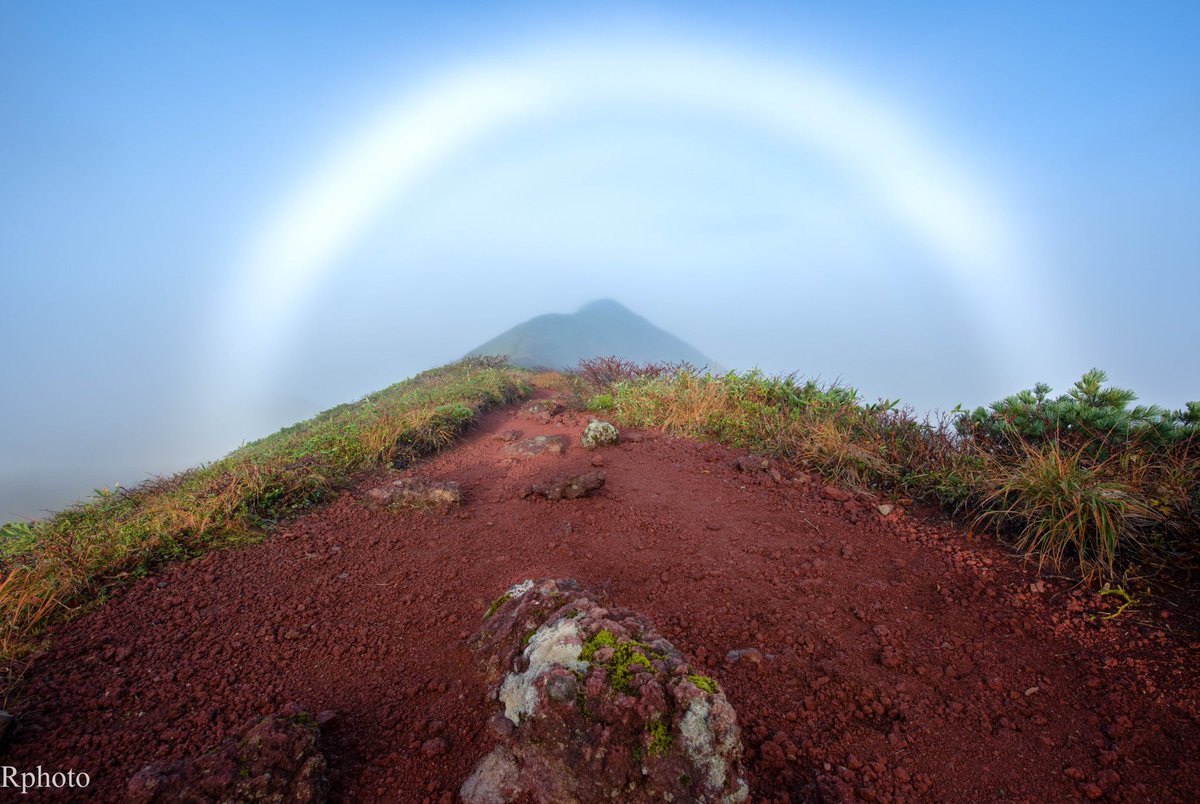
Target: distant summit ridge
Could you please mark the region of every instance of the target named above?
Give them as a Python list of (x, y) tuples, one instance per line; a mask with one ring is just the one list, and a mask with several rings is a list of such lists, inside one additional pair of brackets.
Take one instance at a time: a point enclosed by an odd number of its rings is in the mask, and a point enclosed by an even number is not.
[(686, 362), (701, 367), (717, 367), (710, 359), (686, 342), (656, 326), (614, 299), (604, 298), (587, 303), (572, 314), (549, 314), (537, 316), (515, 326), (469, 352), (469, 356), (508, 354), (515, 365), (526, 367), (546, 367), (558, 369), (575, 366), (581, 359), (604, 356), (614, 356), (637, 362)]

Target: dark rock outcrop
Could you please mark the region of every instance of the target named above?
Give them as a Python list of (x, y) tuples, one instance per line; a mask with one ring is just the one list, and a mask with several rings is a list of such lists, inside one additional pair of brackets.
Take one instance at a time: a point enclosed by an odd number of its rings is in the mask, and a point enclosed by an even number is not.
[(534, 456), (544, 454), (551, 454), (560, 455), (565, 453), (567, 448), (567, 440), (565, 436), (557, 435), (540, 435), (532, 438), (517, 440), (507, 444), (505, 448), (506, 453), (513, 456)]
[(588, 496), (603, 487), (607, 478), (603, 471), (594, 470), (576, 475), (561, 477), (536, 483), (523, 490), (522, 497), (537, 495), (543, 496), (550, 500), (573, 499)]
[(561, 414), (565, 408), (559, 401), (552, 399), (543, 399), (528, 402), (522, 408), (522, 412), (526, 417), (543, 424), (548, 424), (554, 416)]
[(156, 804), (170, 802), (321, 802), (327, 801), (326, 760), (318, 747), (319, 733), (316, 719), (291, 703), (278, 714), (249, 722), (241, 734), (227, 739), (219, 748), (195, 758), (151, 764), (132, 777), (127, 787), (126, 800), (134, 804)]
[(497, 705), (492, 727), (500, 742), (476, 767), (459, 791), (464, 801), (479, 803), (521, 800), (594, 802), (654, 800), (700, 802), (738, 802), (749, 794), (742, 777), (740, 741), (735, 712), (713, 679), (692, 673), (684, 658), (642, 615), (609, 605), (601, 589), (583, 587), (571, 580), (544, 580), (516, 585), (492, 607), (475, 639)]

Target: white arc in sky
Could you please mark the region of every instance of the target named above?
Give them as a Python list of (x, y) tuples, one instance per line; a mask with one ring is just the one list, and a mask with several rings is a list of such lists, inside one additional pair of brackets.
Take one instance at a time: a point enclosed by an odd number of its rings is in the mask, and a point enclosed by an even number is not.
[[(357, 130), (284, 200), (244, 253), (221, 325), (223, 372), (248, 385), (277, 354), (317, 284), (387, 205), (420, 188), (422, 178), (491, 137), (556, 111), (612, 102), (647, 101), (661, 108), (720, 115), (761, 129), (804, 150), (822, 155), (860, 185), (931, 254), (993, 343), (998, 343), (1012, 304), (1029, 305), (1027, 262), (1012, 223), (967, 167), (958, 163), (908, 116), (813, 65), (698, 47), (607, 42), (520, 54), (458, 70), (403, 93)], [(1033, 334), (1004, 336), (1008, 355), (1018, 355)]]

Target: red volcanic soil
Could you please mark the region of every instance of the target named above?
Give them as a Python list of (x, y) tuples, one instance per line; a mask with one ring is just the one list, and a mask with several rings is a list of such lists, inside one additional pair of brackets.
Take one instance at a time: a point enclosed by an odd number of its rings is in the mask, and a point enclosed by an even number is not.
[[(492, 600), (523, 578), (553, 577), (608, 584), (614, 602), (643, 612), (703, 672), (717, 678), (740, 715), (753, 800), (800, 801), (841, 796), (881, 801), (1073, 800), (1200, 801), (1200, 704), (1196, 636), (1151, 608), (1103, 621), (1100, 598), (1037, 578), (1021, 561), (951, 525), (894, 514), (886, 520), (869, 503), (831, 501), (804, 475), (738, 471), (732, 450), (652, 433), (593, 454), (577, 447), (585, 420), (568, 414), (543, 425), (504, 409), (488, 415), (462, 445), (407, 472), (461, 483), (465, 502), (457, 510), (392, 513), (368, 507), (364, 491), (386, 480), (378, 474), (260, 544), (166, 567), (100, 608), (56, 630), (50, 648), (34, 661), (10, 706), (22, 727), (0, 762), (18, 767), (87, 770), (103, 799), (121, 799), (129, 778), (151, 761), (196, 755), (218, 744), (252, 717), (294, 701), (311, 711), (336, 710), (338, 719), (323, 737), (335, 799), (404, 801), (452, 800), (464, 778), (492, 745), (484, 686), (466, 642)], [(594, 497), (557, 501), (519, 496), (524, 485), (564, 471), (587, 471), (602, 458), (608, 484)], [(566, 434), (572, 444), (565, 454), (510, 458), (496, 434), (516, 427), (525, 435)], [(729, 664), (726, 653), (746, 647), (762, 653)]]

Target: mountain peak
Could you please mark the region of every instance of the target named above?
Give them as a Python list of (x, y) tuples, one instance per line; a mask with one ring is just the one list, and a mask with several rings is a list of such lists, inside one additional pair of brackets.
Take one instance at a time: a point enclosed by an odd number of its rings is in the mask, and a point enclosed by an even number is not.
[(610, 313), (617, 313), (632, 314), (630, 310), (622, 304), (614, 299), (610, 298), (602, 298), (587, 303), (580, 307), (576, 314)]
[(613, 356), (636, 362), (685, 362), (700, 367), (714, 367), (713, 362), (695, 348), (636, 314), (615, 299), (603, 298), (585, 304), (572, 314), (540, 315), (517, 325), (471, 351), (469, 356), (492, 355), (507, 355), (515, 365), (527, 367), (572, 368), (582, 359)]

